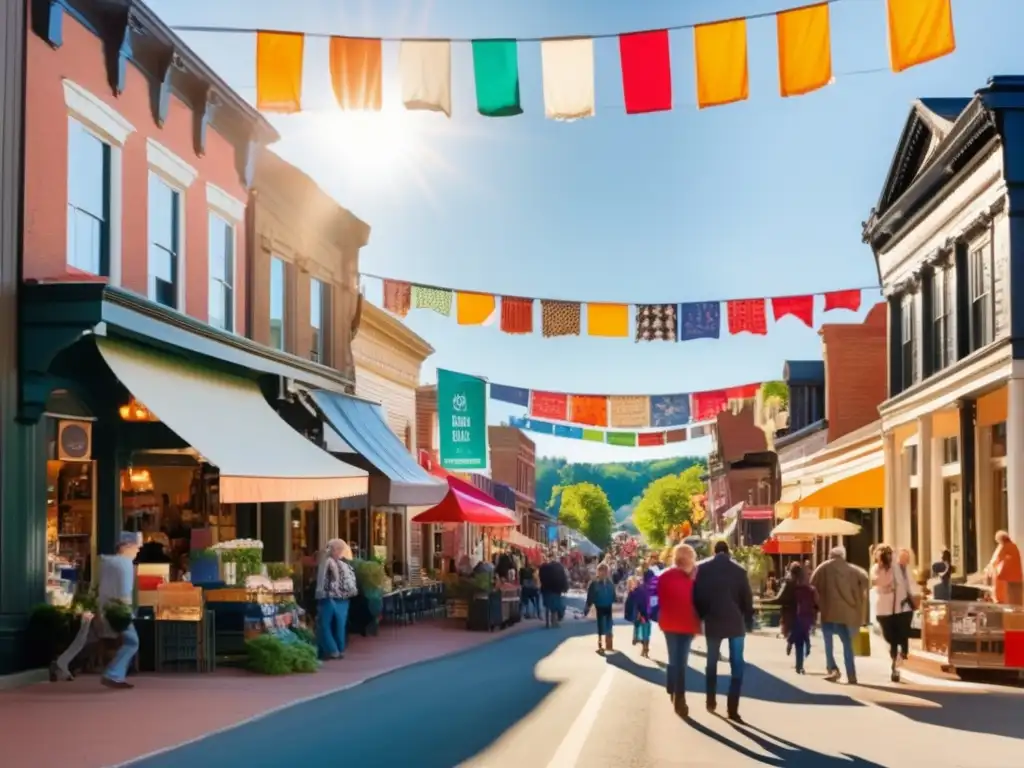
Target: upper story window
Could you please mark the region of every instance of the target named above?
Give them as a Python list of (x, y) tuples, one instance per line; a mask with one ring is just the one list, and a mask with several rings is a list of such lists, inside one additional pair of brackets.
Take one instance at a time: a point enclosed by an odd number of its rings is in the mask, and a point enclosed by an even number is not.
[(970, 311), (970, 352), (980, 349), (993, 341), (993, 312), (992, 289), (993, 275), (991, 242), (986, 240), (973, 246), (968, 256)]
[(942, 439), (942, 461), (943, 465), (954, 464), (959, 462), (959, 439), (956, 435)]
[(310, 356), (313, 361), (327, 363), (326, 354), (326, 332), (328, 327), (329, 289), (325, 283), (316, 279), (310, 279), (310, 310), (311, 344)]
[(74, 118), (69, 118), (68, 169), (67, 262), (69, 266), (99, 276), (110, 277), (111, 187), (111, 147)]
[(227, 331), (234, 331), (235, 303), (235, 227), (217, 213), (211, 212), (209, 216), (209, 297), (208, 320), (209, 324)]
[(149, 176), (148, 222), (149, 234), (148, 277), (149, 286), (148, 291), (151, 300), (168, 307), (178, 309), (178, 288), (180, 280), (179, 254), (180, 248), (179, 230), (182, 213), (181, 206), (181, 197), (178, 191), (172, 188), (155, 173), (151, 172)]
[(917, 476), (920, 472), (918, 446), (916, 445), (911, 445), (906, 447), (906, 455), (909, 469), (908, 474), (911, 476)]
[(931, 283), (931, 306), (932, 310), (931, 325), (931, 371), (936, 372), (942, 370), (953, 362), (953, 341), (951, 323), (953, 312), (952, 269), (942, 267), (934, 272)]
[(280, 350), (285, 350), (285, 316), (286, 294), (286, 264), (281, 258), (271, 257), (270, 266), (270, 300), (269, 304), (270, 318), (270, 328), (269, 345), (273, 348)]
[(902, 388), (905, 389), (918, 380), (918, 369), (916, 363), (915, 302), (915, 294), (909, 293), (902, 298), (901, 317), (901, 356)]

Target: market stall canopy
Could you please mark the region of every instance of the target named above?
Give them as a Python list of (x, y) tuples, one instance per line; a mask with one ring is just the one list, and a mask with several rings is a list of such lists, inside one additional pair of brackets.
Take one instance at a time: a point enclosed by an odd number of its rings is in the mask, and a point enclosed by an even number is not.
[(824, 518), (803, 517), (784, 520), (772, 530), (771, 536), (810, 536), (819, 537), (852, 536), (860, 532), (861, 526), (839, 518)]
[(567, 537), (571, 548), (579, 552), (586, 557), (596, 557), (600, 555), (602, 550), (582, 534), (576, 531), (570, 530)]
[(222, 503), (248, 503), (337, 499), (367, 493), (367, 472), (332, 457), (286, 423), (268, 404), (257, 382), (204, 367), (128, 343), (98, 338), (95, 343), (108, 366), (129, 392), (200, 455), (220, 470), (219, 493)]
[(542, 544), (527, 536), (516, 529), (512, 529), (504, 539), (509, 544), (524, 550), (539, 549), (543, 547)]
[(386, 499), (374, 500), (378, 503), (396, 506), (427, 506), (439, 503), (450, 490), (446, 483), (432, 476), (420, 466), (399, 438), (390, 430), (380, 404), (359, 398), (323, 390), (311, 390), (307, 393), (332, 430), (327, 431), (326, 440), (328, 451), (344, 456), (345, 460), (367, 469), (374, 469), (384, 477), (370, 477), (371, 486), (381, 482), (387, 485)]
[(501, 506), (499, 502), (473, 486), (453, 476), (448, 476), (448, 492), (438, 504), (414, 517), (411, 522), (422, 524), (429, 523), (467, 523), (485, 526), (512, 527), (516, 526), (516, 520)]

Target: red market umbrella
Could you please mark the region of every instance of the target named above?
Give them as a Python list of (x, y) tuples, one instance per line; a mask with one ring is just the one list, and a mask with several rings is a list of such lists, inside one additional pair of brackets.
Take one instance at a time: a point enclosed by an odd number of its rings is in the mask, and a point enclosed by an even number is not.
[(440, 503), (413, 518), (413, 522), (422, 524), (429, 523), (467, 523), (485, 526), (510, 527), (516, 525), (516, 521), (500, 504), (497, 500), (468, 483), (450, 475), (446, 478), (449, 485), (449, 492)]

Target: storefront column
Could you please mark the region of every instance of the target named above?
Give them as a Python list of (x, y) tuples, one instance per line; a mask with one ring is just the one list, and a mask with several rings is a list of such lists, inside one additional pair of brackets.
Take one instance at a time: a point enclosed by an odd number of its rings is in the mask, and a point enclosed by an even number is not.
[(918, 541), (913, 543), (916, 561), (919, 566), (926, 567), (938, 558), (939, 553), (933, 550), (932, 532), (933, 509), (936, 501), (932, 495), (933, 488), (931, 480), (933, 471), (932, 460), (934, 449), (932, 430), (932, 420), (930, 416), (924, 416), (918, 420), (918, 503), (917, 507), (918, 529)]
[(882, 540), (886, 543), (895, 542), (895, 525), (897, 514), (897, 502), (898, 458), (896, 450), (896, 433), (890, 432), (883, 437), (883, 449), (885, 480), (885, 495), (884, 502)]
[(975, 482), (977, 462), (975, 432), (977, 405), (975, 400), (962, 400), (959, 404), (960, 428), (960, 446), (959, 451), (961, 471), (961, 493), (963, 552), (964, 573), (971, 574), (978, 572), (977, 521), (977, 502)]
[(993, 475), (991, 451), (992, 445), (992, 427), (977, 426), (975, 430), (976, 438), (976, 490), (977, 550), (979, 554), (979, 566), (986, 564), (994, 546), (996, 507), (993, 489)]
[(1007, 487), (1008, 533), (1015, 542), (1024, 542), (1024, 472), (1020, 471), (1024, 464), (1024, 378), (1011, 378), (1008, 383), (1007, 442)]
[(895, 548), (912, 547), (911, 494), (912, 490), (910, 485), (911, 469), (908, 449), (904, 447), (897, 452), (897, 468), (896, 506), (897, 512), (894, 527), (895, 538), (890, 544)]
[[(930, 451), (928, 480), (930, 487), (930, 499), (931, 507), (929, 512), (931, 540), (931, 551), (933, 561), (938, 560), (943, 549), (951, 548), (951, 542), (947, 540), (945, 532), (947, 528), (944, 483), (942, 469), (943, 463), (942, 438), (933, 437), (930, 443)], [(931, 563), (920, 563), (927, 566)]]

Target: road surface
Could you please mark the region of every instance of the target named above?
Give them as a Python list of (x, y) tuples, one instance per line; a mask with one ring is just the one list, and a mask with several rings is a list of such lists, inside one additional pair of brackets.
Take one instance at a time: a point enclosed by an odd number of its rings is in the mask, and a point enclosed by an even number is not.
[[(650, 660), (643, 660), (629, 643), (631, 628), (620, 622), (616, 627), (616, 654), (597, 655), (593, 621), (568, 619), (560, 629), (527, 632), (457, 655), (392, 673), (352, 689), (298, 705), (206, 739), (133, 763), (138, 768), (202, 768), (233, 765), (260, 768), (295, 765), (408, 766), (418, 768), (574, 768), (659, 768), (677, 766), (899, 767), (1018, 768), (1024, 764), (1024, 695), (1015, 690), (931, 680), (916, 675), (896, 686), (888, 682), (885, 662), (860, 659), (860, 687), (824, 682), (820, 642), (812, 650), (807, 676), (795, 676), (779, 640), (756, 636), (748, 637), (748, 665), (742, 710), (746, 726), (736, 726), (703, 710), (703, 642), (696, 643), (688, 678), (692, 719), (686, 723), (673, 714), (664, 687), (665, 645), (656, 631)], [(729, 676), (723, 663), (719, 678)]]

